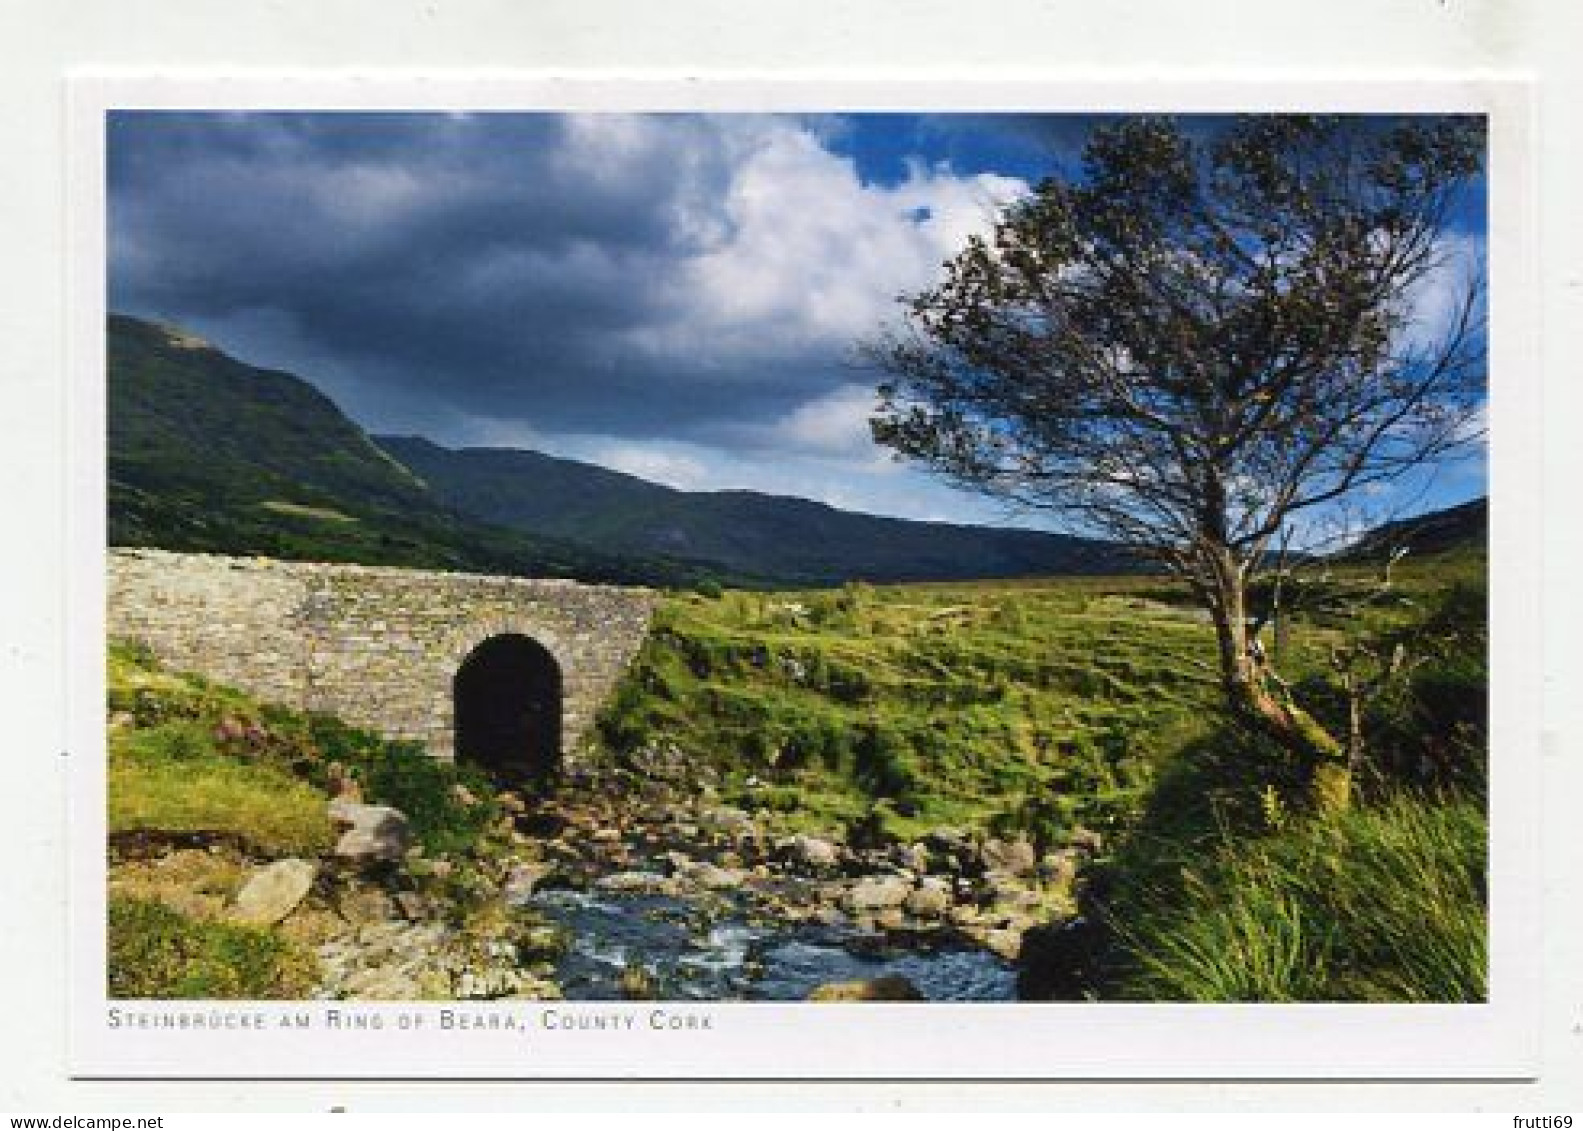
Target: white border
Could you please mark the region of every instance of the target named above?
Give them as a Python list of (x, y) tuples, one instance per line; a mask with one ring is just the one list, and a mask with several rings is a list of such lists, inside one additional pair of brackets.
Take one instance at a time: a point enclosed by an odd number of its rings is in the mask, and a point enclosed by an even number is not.
[[(69, 92), (68, 736), (70, 754), (71, 1068), (75, 1077), (338, 1078), (608, 1078), (1525, 1079), (1536, 1073), (1539, 990), (1539, 376), (1535, 347), (1531, 94), (1523, 83), (1489, 75), (1458, 82), (1358, 81), (1186, 82), (1104, 76), (955, 82), (816, 80), (562, 78), (523, 74), (163, 74), (75, 74)], [(110, 1030), (104, 989), (104, 263), (104, 114), (119, 108), (535, 110), (1236, 110), (1471, 111), (1491, 114), (1490, 198), (1492, 514), (1491, 1000), (1470, 1006), (1203, 1006), (1031, 1003), (829, 1006), (728, 1002), (684, 1009), (711, 1019), (711, 1030), (675, 1033), (647, 1029), (650, 1006), (503, 1003), (467, 1009), (472, 1014), (512, 1015), (527, 1031), (439, 1033), (439, 1006), (388, 1005), (360, 1009), (385, 1021), (379, 1032)], [(593, 1033), (536, 1028), (548, 1007), (561, 1016), (634, 1015), (631, 1031)], [(213, 1009), (272, 1018), (307, 1011), (322, 1015), (325, 1004), (224, 1003)], [(205, 1012), (204, 1003), (161, 1003), (166, 1012)], [(399, 1028), (400, 1016), (423, 1018), (421, 1029)]]

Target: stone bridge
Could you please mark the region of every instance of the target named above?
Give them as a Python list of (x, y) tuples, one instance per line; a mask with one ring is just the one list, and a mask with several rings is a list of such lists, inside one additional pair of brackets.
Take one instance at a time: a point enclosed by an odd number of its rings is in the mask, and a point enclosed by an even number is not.
[(390, 737), (420, 740), (436, 756), (474, 761), (509, 781), (541, 776), (577, 751), (602, 703), (614, 688), (645, 635), (656, 596), (652, 591), (547, 580), (175, 553), (143, 549), (114, 549), (109, 556), (107, 627), (110, 637), (142, 641), (169, 669), (191, 671), (247, 691), (262, 700), (303, 710), (327, 712)]

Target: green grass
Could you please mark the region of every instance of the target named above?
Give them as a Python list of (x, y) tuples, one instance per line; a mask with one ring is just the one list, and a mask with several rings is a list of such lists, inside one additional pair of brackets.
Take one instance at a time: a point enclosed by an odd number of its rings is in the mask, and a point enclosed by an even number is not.
[(1482, 809), (1465, 801), (1434, 801), (1402, 795), (1327, 821), (1302, 821), (1263, 836), (1229, 835), (1207, 857), (1182, 862), (1174, 876), (1126, 891), (1109, 905), (1110, 925), (1123, 945), (1113, 983), (1115, 996), (1146, 1001), (1243, 1002), (1347, 1001), (1476, 1002), (1486, 998), (1487, 940), (1486, 893), (1486, 824)]
[(213, 834), (234, 840), (259, 853), (270, 856), (311, 855), (327, 850), (333, 842), (325, 794), (274, 765), (249, 763), (216, 751), (208, 731), (199, 723), (175, 722), (144, 730), (112, 745), (108, 771), (108, 826), (111, 832), (147, 831), (168, 834)]
[[(322, 715), (308, 715), (261, 704), (242, 693), (194, 676), (163, 671), (146, 651), (126, 642), (111, 642), (108, 661), (109, 711), (122, 716), (125, 724), (111, 729), (109, 768), (109, 827), (112, 832), (197, 833), (217, 834), (266, 855), (314, 854), (333, 843), (327, 812), (330, 766), (337, 763), (359, 781), (366, 801), (395, 806), (408, 816), (416, 840), (428, 851), (441, 854), (469, 849), (497, 817), (492, 785), (478, 770), (433, 759), (418, 744), (389, 740)], [(472, 794), (472, 802), (458, 796), (459, 784)]]
[(659, 611), (651, 636), (601, 723), (601, 734), (619, 757), (654, 743), (670, 743), (719, 772), (727, 798), (750, 808), (765, 807), (786, 827), (833, 831), (879, 819), (887, 836), (910, 836), (939, 825), (1027, 832), (1051, 841), (1075, 827), (1108, 828), (1136, 809), (1158, 762), (1198, 729), (1214, 694), (1209, 627), (1183, 609), (1133, 596), (1130, 589), (1148, 583), (1126, 578), (1035, 583), (868, 587), (786, 594), (735, 593), (675, 598)]
[(126, 898), (112, 898), (108, 908), (108, 976), (110, 997), (128, 999), (301, 999), (312, 989), (316, 971), (314, 961), (304, 950), (269, 929), (192, 919), (158, 902)]

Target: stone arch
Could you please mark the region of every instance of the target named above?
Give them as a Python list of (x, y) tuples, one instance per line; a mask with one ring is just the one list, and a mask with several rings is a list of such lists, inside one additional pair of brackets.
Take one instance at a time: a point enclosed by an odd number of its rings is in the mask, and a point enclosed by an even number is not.
[(456, 666), (451, 683), (452, 724), (455, 758), (480, 766), (503, 784), (528, 784), (548, 778), (559, 767), (562, 751), (565, 680), (560, 661), (536, 632), (509, 629), (487, 633), (469, 647)]

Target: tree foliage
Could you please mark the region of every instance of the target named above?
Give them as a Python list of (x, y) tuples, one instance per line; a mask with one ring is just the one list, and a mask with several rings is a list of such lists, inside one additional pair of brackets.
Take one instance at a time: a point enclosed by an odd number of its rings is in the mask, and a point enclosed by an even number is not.
[(1135, 118), (1093, 132), (1079, 177), (1049, 179), (1003, 212), (989, 237), (972, 237), (936, 286), (908, 298), (905, 330), (867, 347), (888, 378), (872, 428), (876, 440), (968, 487), (1062, 514), (1075, 528), (1125, 542), (1185, 578), (1213, 615), (1231, 705), (1316, 758), (1334, 757), (1341, 748), (1275, 689), (1247, 627), (1247, 587), (1302, 516), (1442, 458), (1470, 439), (1484, 399), (1483, 299), (1477, 276), (1454, 281), (1448, 219), (1455, 196), (1483, 166), (1483, 120), (1469, 117), (1399, 118), (1247, 116), (1206, 138), (1169, 119)]

